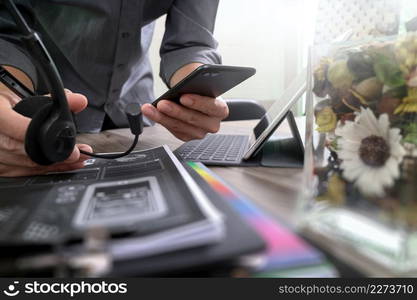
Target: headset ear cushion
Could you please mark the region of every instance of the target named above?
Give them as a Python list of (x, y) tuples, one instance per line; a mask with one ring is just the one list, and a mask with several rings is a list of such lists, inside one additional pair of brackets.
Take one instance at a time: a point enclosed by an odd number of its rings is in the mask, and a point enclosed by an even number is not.
[(49, 165), (53, 163), (53, 162), (49, 160), (43, 151), (41, 145), (41, 137), (42, 127), (45, 123), (51, 112), (53, 103), (49, 97), (41, 96), (32, 97), (26, 98), (19, 102), (14, 108), (15, 111), (32, 119), (28, 127), (25, 139), (25, 148), (26, 152), (31, 159), (35, 162), (41, 165)]
[(51, 104), (51, 98), (46, 96), (31, 96), (33, 97), (28, 97), (23, 99), (15, 105), (13, 109), (20, 114), (21, 114), (27, 117), (31, 118), (41, 109), (45, 106)]

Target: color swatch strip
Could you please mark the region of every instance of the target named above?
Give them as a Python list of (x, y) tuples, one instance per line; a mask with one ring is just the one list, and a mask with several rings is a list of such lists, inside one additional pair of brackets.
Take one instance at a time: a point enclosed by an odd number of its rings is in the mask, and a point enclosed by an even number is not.
[(279, 223), (252, 203), (250, 200), (233, 189), (218, 176), (201, 163), (188, 162), (188, 165), (196, 172), (220, 195), (235, 209), (245, 221), (252, 226), (255, 230), (264, 240), (267, 246), (264, 259), (264, 264), (255, 271), (260, 272), (266, 272), (274, 270), (292, 268), (323, 263), (325, 259), (320, 252), (310, 246), (295, 234), (291, 230)]

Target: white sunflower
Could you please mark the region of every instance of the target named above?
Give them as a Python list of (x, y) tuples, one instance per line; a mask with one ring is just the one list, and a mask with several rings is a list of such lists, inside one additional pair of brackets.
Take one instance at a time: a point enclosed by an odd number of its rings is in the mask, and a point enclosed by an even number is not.
[(353, 122), (348, 120), (343, 126), (339, 125), (336, 130), (336, 135), (341, 137), (338, 143), (339, 148), (338, 155), (342, 161), (341, 166), (343, 170), (343, 176), (348, 180), (354, 183), (363, 195), (372, 196), (383, 196), (385, 193), (385, 188), (391, 187), (400, 174), (400, 165), (405, 154), (405, 150), (401, 144), (402, 137), (398, 128), (390, 128), (390, 122), (387, 114), (383, 114), (377, 119), (371, 109), (366, 109), (362, 108)]

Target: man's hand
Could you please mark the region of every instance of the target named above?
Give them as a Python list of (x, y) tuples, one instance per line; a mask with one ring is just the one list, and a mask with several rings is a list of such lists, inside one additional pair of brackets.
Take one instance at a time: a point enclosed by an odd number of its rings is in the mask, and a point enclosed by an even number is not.
[[(182, 106), (167, 100), (158, 101), (157, 109), (150, 104), (143, 105), (142, 110), (143, 114), (150, 119), (164, 126), (176, 137), (184, 141), (204, 138), (207, 133), (214, 133), (219, 130), (221, 121), (227, 117), (229, 113), (228, 107), (226, 103), (220, 99), (215, 99), (196, 95), (191, 94), (187, 95), (183, 95), (180, 100)], [(199, 63), (190, 63), (177, 70), (173, 75), (170, 81), (170, 87), (176, 84), (197, 68), (203, 64)]]
[(219, 130), (221, 121), (228, 116), (229, 111), (226, 103), (222, 100), (190, 94), (186, 94), (181, 97), (180, 101), (182, 106), (168, 100), (163, 100), (158, 103), (157, 108), (150, 104), (143, 105), (142, 110), (143, 114), (150, 119), (164, 126), (176, 137), (184, 141), (204, 138), (207, 133), (214, 133)]
[[(19, 100), (14, 94), (8, 91), (0, 91), (0, 177), (23, 176), (27, 176), (51, 172), (64, 171), (68, 171), (78, 169), (84, 167), (84, 162), (88, 157), (80, 154), (79, 149), (92, 152), (91, 146), (81, 144), (76, 146), (70, 156), (66, 161), (49, 166), (42, 166), (35, 163), (28, 157), (25, 151), (24, 144), (26, 131), (31, 120), (15, 112), (12, 108)], [(83, 95), (74, 93), (67, 91), (67, 97), (70, 109), (75, 113), (83, 110), (87, 104), (87, 100)]]

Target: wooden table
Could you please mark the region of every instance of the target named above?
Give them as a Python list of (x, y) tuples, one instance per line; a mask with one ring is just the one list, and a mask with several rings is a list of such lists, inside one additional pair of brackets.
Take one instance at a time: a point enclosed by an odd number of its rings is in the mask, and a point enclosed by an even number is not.
[[(250, 167), (211, 167), (209, 168), (219, 175), (227, 182), (237, 189), (270, 214), (290, 226), (296, 226), (296, 211), (298, 194), (302, 186), (302, 169), (284, 168)], [(103, 132), (99, 134), (83, 134), (78, 137), (79, 142), (90, 144), (96, 152), (104, 152), (125, 151), (131, 144), (132, 140), (132, 136), (129, 129), (117, 129)], [(180, 146), (183, 142), (177, 139), (164, 128), (160, 125), (144, 128), (144, 133), (141, 135), (137, 149), (142, 150), (166, 144), (173, 150)], [(220, 133), (237, 134), (249, 134), (258, 121), (254, 120), (252, 121), (245, 121), (223, 122)], [(330, 255), (331, 260), (341, 272), (341, 274), (350, 277), (359, 275), (348, 265), (340, 264), (338, 259), (331, 255), (334, 249), (323, 249), (327, 247), (319, 247)], [(289, 136), (290, 130), (288, 125), (285, 120), (274, 135)], [(297, 118), (298, 127), (302, 136), (304, 135), (303, 130), (304, 125), (302, 119)], [(384, 274), (381, 270), (372, 274)], [(362, 258), (360, 264), (367, 263)], [(328, 245), (332, 248), (336, 245)]]
[[(290, 225), (295, 225), (295, 213), (297, 193), (301, 182), (302, 169), (275, 168), (256, 167), (210, 167), (227, 182), (272, 214)], [(99, 134), (81, 134), (77, 141), (91, 145), (96, 152), (106, 152), (125, 151), (130, 145), (132, 141), (132, 136), (129, 129), (118, 129), (103, 132)], [(163, 144), (167, 145), (173, 150), (183, 143), (177, 139), (164, 128), (158, 124), (152, 127), (146, 127), (140, 138), (137, 149), (141, 150), (159, 146)], [(249, 134), (253, 128), (257, 121), (245, 121), (223, 122), (220, 133), (239, 134)], [(288, 135), (290, 131), (288, 125), (284, 124), (277, 130), (276, 134), (281, 134)]]

